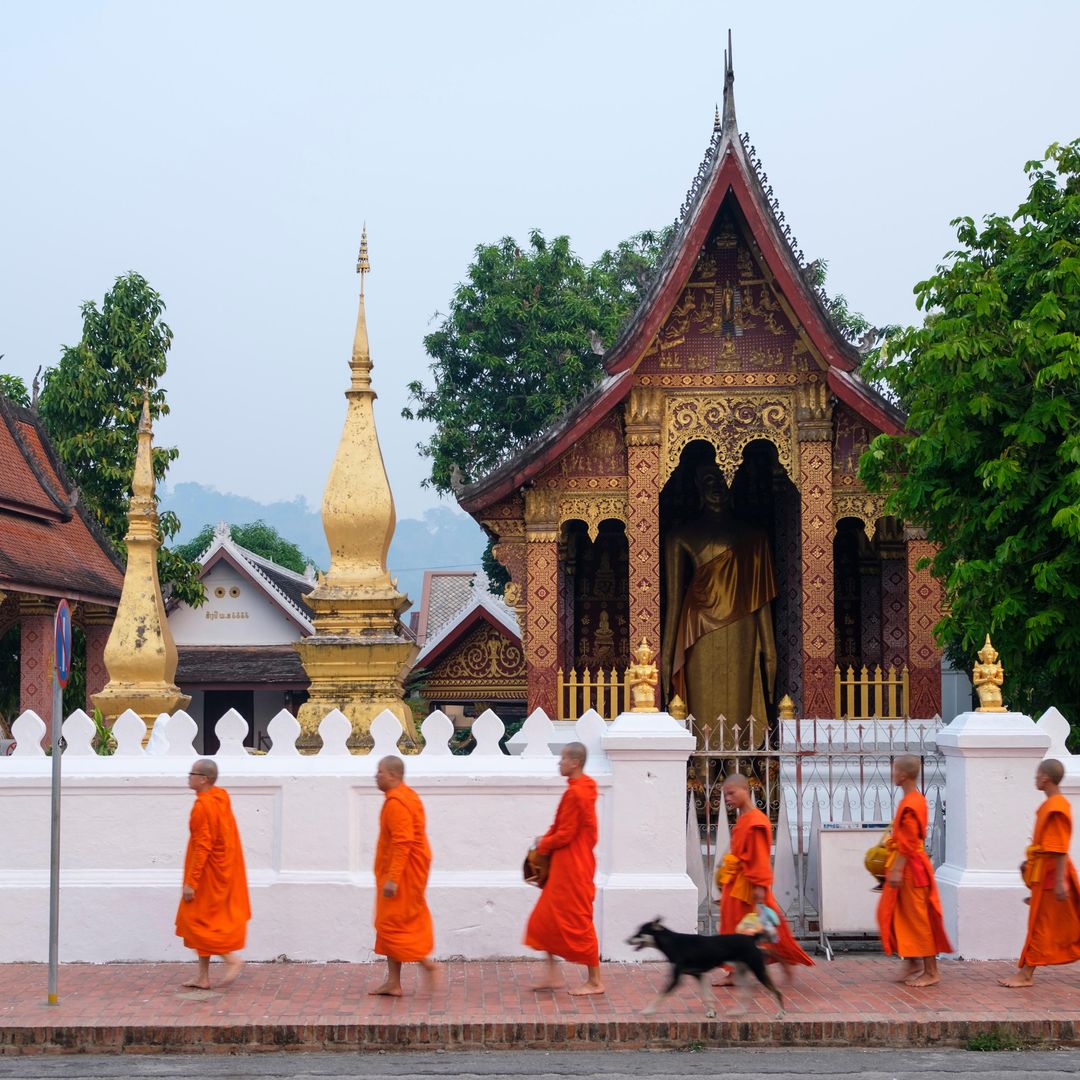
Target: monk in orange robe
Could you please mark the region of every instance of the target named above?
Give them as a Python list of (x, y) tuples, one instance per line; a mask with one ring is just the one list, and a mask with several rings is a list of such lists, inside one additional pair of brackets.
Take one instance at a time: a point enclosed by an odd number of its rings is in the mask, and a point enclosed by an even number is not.
[(600, 977), (598, 941), (593, 920), (595, 861), (594, 849), (599, 836), (596, 812), (597, 788), (595, 781), (583, 773), (588, 751), (582, 743), (574, 742), (566, 745), (560, 755), (559, 772), (569, 783), (558, 807), (553, 825), (544, 836), (537, 838), (535, 846), (538, 853), (550, 855), (549, 875), (528, 923), (524, 941), (528, 947), (548, 953), (545, 978), (533, 989), (555, 989), (562, 985), (555, 956), (587, 967), (587, 981), (569, 992), (573, 997), (605, 993)]
[(1020, 872), (1031, 891), (1027, 934), (1016, 975), (998, 980), (1001, 986), (1024, 987), (1033, 985), (1036, 967), (1070, 963), (1080, 958), (1080, 885), (1074, 865), (1068, 855), (1071, 838), (1071, 806), (1058, 787), (1064, 776), (1064, 767), (1059, 760), (1047, 759), (1040, 763), (1036, 772), (1035, 785), (1046, 797), (1036, 814), (1034, 833)]
[(176, 933), (198, 956), (198, 975), (185, 986), (201, 989), (210, 989), (209, 965), (212, 954), (223, 956), (226, 972), (219, 985), (224, 987), (235, 981), (243, 965), (239, 952), (245, 944), (247, 924), (251, 916), (244, 859), (238, 830), (227, 791), (216, 786), (218, 767), (212, 759), (200, 759), (195, 762), (188, 777), (188, 786), (197, 793), (189, 821), (190, 836), (185, 857), (182, 896), (176, 916)]
[(885, 887), (878, 904), (877, 917), (881, 939), (886, 955), (897, 954), (906, 960), (899, 980), (913, 987), (928, 987), (940, 982), (937, 953), (954, 951), (944, 928), (941, 906), (932, 865), (924, 846), (928, 820), (927, 802), (916, 786), (920, 768), (919, 759), (911, 754), (895, 758), (892, 769), (892, 782), (903, 791), (886, 844), (890, 853), (886, 861)]
[[(768, 816), (755, 806), (747, 779), (744, 775), (736, 773), (726, 778), (723, 787), (724, 804), (739, 811), (737, 821), (731, 833), (730, 848), (717, 875), (722, 886), (720, 905), (720, 934), (735, 934), (740, 921), (761, 903), (773, 910), (779, 919), (778, 941), (762, 945), (770, 962), (780, 962), (788, 973), (793, 965), (814, 966), (814, 962), (797, 943), (784, 916), (771, 891), (773, 876), (771, 862), (772, 830)], [(733, 985), (730, 976), (717, 981), (714, 985)]]
[(375, 952), (387, 957), (388, 972), (385, 981), (369, 993), (377, 995), (401, 996), (401, 969), (404, 962), (419, 962), (426, 974), (428, 990), (434, 990), (438, 968), (431, 958), (434, 947), (433, 925), (425, 894), (431, 863), (431, 852), (426, 833), (426, 823), (423, 805), (417, 793), (404, 783), (404, 761), (396, 756), (387, 756), (378, 763), (375, 781), (384, 796), (374, 868), (376, 892), (374, 923), (376, 931)]

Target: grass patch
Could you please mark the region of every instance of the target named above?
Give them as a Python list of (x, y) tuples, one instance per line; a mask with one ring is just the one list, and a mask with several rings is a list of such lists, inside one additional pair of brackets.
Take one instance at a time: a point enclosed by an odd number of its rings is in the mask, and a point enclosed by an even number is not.
[(1007, 1028), (998, 1028), (974, 1035), (967, 1041), (964, 1047), (967, 1051), (978, 1052), (994, 1052), (1022, 1050), (1026, 1048), (1026, 1044), (1016, 1032)]

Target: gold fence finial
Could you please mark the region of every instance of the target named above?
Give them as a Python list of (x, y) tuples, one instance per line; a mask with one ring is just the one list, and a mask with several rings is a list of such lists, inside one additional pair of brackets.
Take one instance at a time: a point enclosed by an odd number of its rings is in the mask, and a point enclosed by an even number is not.
[(998, 652), (992, 645), (989, 633), (987, 633), (984, 646), (978, 652), (978, 662), (973, 667), (972, 681), (979, 698), (978, 712), (1005, 712), (1001, 690), (1004, 676), (1003, 666), (1000, 662)]
[(656, 652), (648, 643), (644, 636), (641, 642), (633, 651), (633, 663), (628, 667), (627, 675), (631, 693), (632, 712), (656, 712), (656, 690), (659, 680), (659, 673), (655, 660)]

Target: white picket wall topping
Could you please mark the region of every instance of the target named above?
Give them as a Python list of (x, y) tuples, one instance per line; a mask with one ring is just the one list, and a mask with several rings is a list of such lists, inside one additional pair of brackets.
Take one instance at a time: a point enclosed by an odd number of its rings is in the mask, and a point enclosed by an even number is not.
[[(418, 754), (401, 753), (402, 725), (388, 710), (370, 726), (374, 747), (362, 755), (348, 752), (349, 722), (335, 709), (319, 725), (322, 747), (314, 754), (297, 752), (298, 721), (284, 710), (270, 721), (268, 753), (255, 755), (243, 746), (248, 721), (232, 710), (217, 722), (219, 782), (230, 794), (243, 840), (254, 911), (245, 953), (252, 959), (361, 960), (372, 958), (373, 860), (382, 796), (373, 782), (376, 763), (386, 754), (402, 754), (408, 782), (424, 799), (434, 859), (429, 890), (439, 955), (484, 958), (534, 955), (522, 945), (524, 925), (538, 893), (522, 881), (521, 862), (534, 837), (547, 830), (565, 786), (554, 751), (567, 741), (540, 709), (528, 717), (521, 754), (503, 753), (504, 723), (490, 710), (473, 723), (475, 745), (468, 755), (450, 753), (453, 723), (435, 711), (421, 725), (424, 743)], [(62, 961), (183, 960), (188, 954), (173, 931), (192, 794), (186, 787), (198, 727), (184, 711), (157, 719), (147, 747), (143, 720), (128, 711), (113, 724), (116, 752), (106, 757), (93, 752), (94, 723), (79, 709), (64, 722), (61, 878), (61, 957)], [(587, 770), (599, 784), (596, 922), (604, 957), (642, 960), (624, 942), (637, 925), (661, 912), (682, 930), (695, 927), (697, 895), (685, 869), (685, 769), (693, 738), (678, 722), (659, 712), (606, 722), (595, 713), (580, 718), (571, 734), (590, 749)], [(0, 760), (0, 814), (5, 823), (5, 857), (0, 864), (0, 962), (45, 960), (47, 949), (50, 759), (41, 748), (47, 725), (29, 711), (14, 721), (15, 751)]]

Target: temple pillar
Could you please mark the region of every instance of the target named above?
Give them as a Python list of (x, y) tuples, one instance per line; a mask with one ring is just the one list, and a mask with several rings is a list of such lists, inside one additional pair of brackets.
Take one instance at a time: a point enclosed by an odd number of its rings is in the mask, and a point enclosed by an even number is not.
[(86, 663), (85, 710), (91, 714), (94, 707), (92, 697), (104, 688), (108, 680), (108, 674), (104, 658), (105, 649), (114, 619), (114, 612), (107, 608), (85, 608), (80, 622), (86, 641)]
[(21, 634), (20, 655), (20, 688), (19, 713), (32, 709), (48, 726), (51, 722), (52, 707), (53, 635), (57, 600), (41, 597), (25, 596), (20, 599), (19, 614)]
[(929, 567), (918, 569), (919, 561), (933, 557), (937, 547), (926, 539), (925, 531), (909, 527), (905, 531), (907, 562), (907, 613), (910, 702), (909, 712), (912, 718), (927, 719), (941, 714), (941, 653), (934, 640), (933, 629), (942, 616), (942, 589), (939, 580), (933, 576)]
[(659, 491), (660, 441), (663, 395), (657, 388), (635, 387), (631, 392), (626, 414), (626, 432), (628, 463), (627, 527), (630, 651), (644, 638), (660, 653), (661, 646), (659, 582), (660, 578)]
[(802, 602), (802, 646), (803, 650), (801, 715), (806, 718), (833, 718), (836, 712), (834, 697), (834, 671), (836, 662), (833, 548), (835, 530), (832, 489), (832, 422), (827, 390), (823, 384), (806, 387), (797, 410), (798, 429), (801, 514)]
[(547, 489), (540, 490), (533, 488), (525, 494), (526, 540), (526, 599), (528, 632), (524, 644), (528, 676), (528, 711), (541, 707), (551, 719), (557, 717), (556, 682), (559, 636), (558, 493)]

